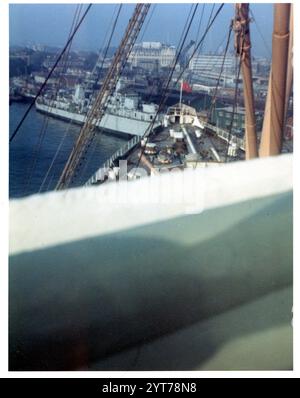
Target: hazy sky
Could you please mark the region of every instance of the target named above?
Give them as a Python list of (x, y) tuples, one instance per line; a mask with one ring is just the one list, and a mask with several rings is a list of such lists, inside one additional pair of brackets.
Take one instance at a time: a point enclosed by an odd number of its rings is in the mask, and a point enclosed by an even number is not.
[[(77, 5), (73, 4), (10, 4), (10, 44), (38, 43), (56, 46), (63, 46), (68, 36)], [(145, 23), (145, 27), (153, 9), (153, 13), (142, 40), (167, 42), (174, 45), (178, 43), (192, 4), (168, 4), (152, 4)], [(118, 6), (114, 4), (94, 4), (76, 36), (74, 43), (75, 48), (91, 49), (96, 50), (102, 47), (106, 33), (111, 25)], [(254, 3), (250, 5), (256, 22), (251, 24), (252, 50), (254, 55), (270, 57), (273, 14), (272, 4), (260, 4)], [(225, 40), (230, 20), (234, 14), (234, 8), (232, 4), (226, 4), (217, 18), (210, 32), (205, 41), (205, 51), (215, 51), (223, 40), (223, 49), (225, 45)], [(204, 7), (202, 24), (200, 30), (200, 34), (204, 31), (213, 5), (200, 2), (192, 26), (189, 39), (195, 39), (198, 30), (201, 13)], [(116, 31), (111, 45), (118, 44), (134, 8), (134, 4), (123, 4)], [(216, 3), (214, 13), (220, 4)], [(84, 9), (88, 6), (84, 4)]]

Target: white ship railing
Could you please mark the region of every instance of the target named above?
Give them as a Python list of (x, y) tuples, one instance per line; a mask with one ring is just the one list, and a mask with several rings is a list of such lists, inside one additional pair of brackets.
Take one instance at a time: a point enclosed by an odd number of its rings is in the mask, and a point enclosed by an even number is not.
[(215, 126), (209, 123), (205, 122), (202, 121), (206, 127), (215, 132), (218, 136), (219, 137), (227, 142), (232, 143), (236, 143), (241, 150), (245, 151), (244, 139), (239, 138), (236, 136), (231, 134), (227, 131), (217, 126)]
[(85, 186), (89, 186), (94, 184), (102, 180), (106, 171), (112, 166), (115, 161), (116, 160), (121, 157), (128, 153), (133, 147), (141, 141), (143, 137), (141, 136), (134, 136), (134, 137), (118, 150), (108, 159), (105, 162), (89, 179), (85, 184)]

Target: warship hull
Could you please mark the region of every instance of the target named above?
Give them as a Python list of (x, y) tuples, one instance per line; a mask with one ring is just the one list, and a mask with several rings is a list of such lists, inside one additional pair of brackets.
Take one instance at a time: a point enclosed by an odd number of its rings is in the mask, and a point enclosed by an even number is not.
[[(125, 113), (119, 115), (110, 113), (105, 114), (100, 122), (95, 119), (95, 124), (98, 129), (104, 130), (110, 133), (122, 136), (143, 136), (147, 129), (151, 121), (147, 120), (141, 120), (130, 117), (130, 113), (128, 111), (126, 115)], [(74, 124), (83, 125), (86, 115), (72, 112), (36, 102), (36, 109), (37, 111), (62, 120), (67, 121), (72, 121)], [(154, 123), (154, 128), (160, 127), (160, 122)]]

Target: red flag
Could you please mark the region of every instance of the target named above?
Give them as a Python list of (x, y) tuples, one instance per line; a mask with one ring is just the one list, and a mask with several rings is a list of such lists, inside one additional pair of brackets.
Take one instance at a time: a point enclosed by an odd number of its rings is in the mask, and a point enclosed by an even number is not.
[(183, 82), (182, 87), (182, 91), (184, 91), (190, 93), (192, 92), (192, 88), (190, 86), (187, 82)]

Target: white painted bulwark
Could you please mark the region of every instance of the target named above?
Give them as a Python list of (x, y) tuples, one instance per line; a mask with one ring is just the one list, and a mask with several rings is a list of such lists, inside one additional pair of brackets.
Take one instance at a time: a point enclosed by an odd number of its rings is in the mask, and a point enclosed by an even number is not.
[(223, 166), (169, 173), (130, 182), (108, 183), (97, 187), (73, 189), (28, 197), (10, 201), (10, 284), (9, 288), (10, 312), (10, 370), (187, 370), (292, 369), (292, 352), (292, 154), (277, 157), (232, 163)]

